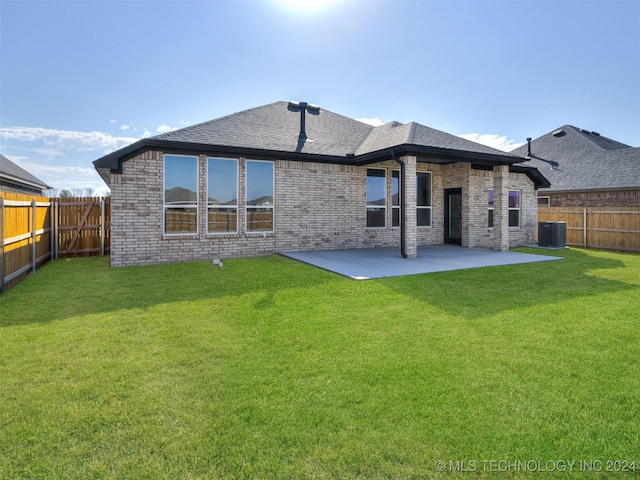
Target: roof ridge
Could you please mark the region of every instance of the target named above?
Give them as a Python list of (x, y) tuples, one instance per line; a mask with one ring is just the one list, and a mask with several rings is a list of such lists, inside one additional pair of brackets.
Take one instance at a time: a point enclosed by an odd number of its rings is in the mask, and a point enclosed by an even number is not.
[[(600, 134), (600, 133), (571, 125), (567, 125), (583, 138), (603, 151), (620, 150), (628, 148), (633, 148), (632, 146), (623, 143)], [(608, 145), (611, 148), (607, 148)]]
[(413, 121), (409, 123), (410, 127), (410, 129), (408, 137), (408, 143), (414, 143), (415, 138), (415, 134), (417, 129), (418, 122)]

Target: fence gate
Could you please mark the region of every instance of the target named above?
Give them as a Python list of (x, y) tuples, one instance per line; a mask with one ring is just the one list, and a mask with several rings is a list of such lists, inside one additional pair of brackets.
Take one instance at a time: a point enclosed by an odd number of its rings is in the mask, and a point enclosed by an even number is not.
[(57, 227), (57, 243), (54, 258), (73, 256), (91, 256), (108, 254), (110, 250), (110, 198), (87, 197), (85, 198), (61, 198), (56, 200), (54, 210), (54, 223)]

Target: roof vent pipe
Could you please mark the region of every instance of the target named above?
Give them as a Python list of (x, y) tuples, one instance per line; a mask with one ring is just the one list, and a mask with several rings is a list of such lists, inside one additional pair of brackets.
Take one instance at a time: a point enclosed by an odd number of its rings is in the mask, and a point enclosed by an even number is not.
[(293, 109), (299, 109), (300, 113), (300, 126), (299, 139), (303, 140), (307, 139), (306, 130), (306, 121), (305, 114), (307, 110), (311, 113), (318, 114), (320, 109), (317, 105), (309, 104), (307, 102), (303, 102), (289, 101), (289, 107)]
[(529, 137), (527, 139), (527, 146), (528, 144), (527, 150), (527, 154), (526, 158), (529, 159), (533, 158), (532, 157), (531, 150), (531, 143), (532, 139), (533, 138)]

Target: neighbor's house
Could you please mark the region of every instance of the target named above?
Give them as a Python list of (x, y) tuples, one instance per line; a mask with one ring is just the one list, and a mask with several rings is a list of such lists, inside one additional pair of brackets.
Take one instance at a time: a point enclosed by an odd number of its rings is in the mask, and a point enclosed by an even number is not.
[(566, 125), (532, 141), (530, 146), (525, 145), (511, 152), (516, 155), (532, 157), (527, 165), (535, 166), (549, 180), (552, 186), (543, 188), (538, 191), (540, 206), (565, 207), (627, 207), (640, 206), (640, 148), (635, 148), (605, 137), (596, 132)]
[(42, 195), (44, 190), (48, 190), (52, 188), (25, 170), (14, 163), (4, 156), (0, 154), (0, 191), (28, 194), (31, 195)]
[(416, 123), (402, 124), (395, 122), (376, 127), (303, 103), (277, 102), (136, 142), (93, 163), (111, 189), (111, 265), (116, 266), (270, 254), (276, 252), (399, 246), (402, 256), (415, 257), (418, 246), (448, 243), (503, 250), (537, 240), (537, 188), (550, 186), (546, 178), (535, 168), (517, 164), (524, 159)]

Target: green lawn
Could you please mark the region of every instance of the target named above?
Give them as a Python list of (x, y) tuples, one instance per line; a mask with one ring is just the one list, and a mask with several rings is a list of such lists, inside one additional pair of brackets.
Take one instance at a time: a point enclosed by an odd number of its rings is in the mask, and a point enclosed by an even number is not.
[[(0, 297), (0, 478), (297, 479), (549, 478), (584, 477), (585, 462), (596, 471), (587, 478), (640, 478), (640, 255), (574, 250), (561, 251), (566, 260), (356, 282), (279, 256), (227, 261), (221, 269), (206, 262), (110, 269), (106, 257), (53, 261)], [(633, 468), (636, 472), (605, 472)]]

